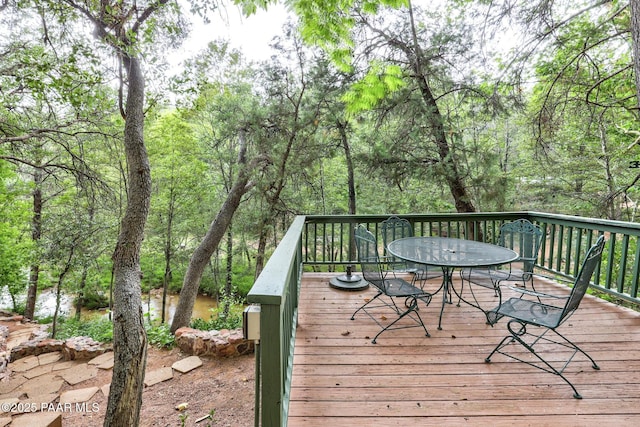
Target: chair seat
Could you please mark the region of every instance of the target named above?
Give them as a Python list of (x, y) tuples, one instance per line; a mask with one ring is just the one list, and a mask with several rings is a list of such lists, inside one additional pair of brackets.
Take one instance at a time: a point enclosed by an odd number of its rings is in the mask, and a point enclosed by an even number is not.
[(514, 297), (501, 304), (494, 312), (500, 315), (504, 315), (524, 322), (546, 327), (551, 328), (557, 327), (560, 323), (564, 307), (558, 307), (538, 302)]
[(410, 283), (400, 278), (393, 278), (389, 279), (385, 279), (383, 285), (386, 291), (385, 293), (390, 296), (397, 297), (405, 297), (424, 296), (431, 295), (420, 289), (414, 286)]

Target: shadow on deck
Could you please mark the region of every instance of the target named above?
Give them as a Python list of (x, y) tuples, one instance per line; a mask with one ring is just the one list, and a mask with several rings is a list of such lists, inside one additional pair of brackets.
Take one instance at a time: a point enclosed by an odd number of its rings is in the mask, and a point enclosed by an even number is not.
[[(640, 418), (640, 313), (604, 301), (587, 295), (578, 311), (559, 330), (584, 348), (602, 368), (595, 371), (583, 356), (577, 355), (565, 372), (583, 396), (582, 400), (574, 399), (571, 388), (560, 378), (499, 355), (494, 356), (490, 364), (483, 360), (507, 332), (504, 318), (493, 327), (486, 324), (482, 312), (466, 304), (447, 304), (442, 321), (443, 330), (436, 329), (443, 295), (438, 294), (428, 307), (421, 307), (421, 313), (432, 337), (425, 337), (422, 329), (414, 328), (384, 332), (373, 345), (370, 340), (380, 329), (366, 314), (358, 314), (353, 322), (350, 316), (364, 300), (376, 294), (371, 288), (361, 291), (345, 291), (331, 288), (328, 281), (337, 274), (304, 273), (301, 288), (288, 426), (441, 426), (480, 425), (503, 426), (523, 425), (586, 426), (639, 425)], [(487, 306), (496, 300), (491, 291), (484, 296)], [(536, 284), (536, 288), (542, 291), (558, 284)], [(454, 286), (459, 287), (459, 280), (454, 273)], [(426, 285), (437, 289), (440, 282)]]

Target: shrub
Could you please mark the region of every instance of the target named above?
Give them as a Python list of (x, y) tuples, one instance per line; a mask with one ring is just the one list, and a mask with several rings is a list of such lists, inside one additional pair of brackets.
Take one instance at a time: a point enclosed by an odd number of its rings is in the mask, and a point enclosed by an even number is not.
[(157, 347), (164, 348), (173, 348), (175, 345), (175, 336), (171, 333), (169, 324), (160, 324), (158, 325), (150, 325), (146, 327), (147, 337), (149, 344)]
[(205, 320), (201, 318), (192, 319), (189, 327), (200, 330), (206, 330), (236, 329), (242, 326), (242, 314), (244, 307), (237, 299), (230, 298), (230, 309), (228, 315), (225, 315), (223, 308), (224, 306), (224, 297), (220, 302), (218, 307), (210, 309), (211, 315), (209, 320)]
[[(109, 307), (109, 297), (99, 292), (91, 291), (87, 291), (83, 296), (83, 308), (91, 310), (95, 310)], [(74, 308), (77, 303), (77, 298), (74, 302)]]
[(65, 339), (76, 336), (88, 336), (97, 341), (102, 342), (111, 342), (113, 339), (113, 326), (111, 321), (105, 317), (98, 317), (88, 320), (75, 320), (75, 318), (59, 318), (56, 330), (56, 339)]

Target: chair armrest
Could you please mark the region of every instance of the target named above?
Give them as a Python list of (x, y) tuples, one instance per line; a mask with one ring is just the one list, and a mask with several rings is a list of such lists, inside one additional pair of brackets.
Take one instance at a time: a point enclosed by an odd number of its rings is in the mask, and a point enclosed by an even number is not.
[(550, 294), (534, 291), (519, 287), (513, 286), (508, 286), (509, 288), (510, 289), (519, 293), (540, 298), (564, 299), (568, 299), (568, 296), (562, 296)]
[(573, 280), (557, 275), (549, 275), (537, 273), (532, 274), (533, 278), (539, 277), (538, 278), (546, 279), (551, 281), (564, 283), (573, 284), (574, 282)]

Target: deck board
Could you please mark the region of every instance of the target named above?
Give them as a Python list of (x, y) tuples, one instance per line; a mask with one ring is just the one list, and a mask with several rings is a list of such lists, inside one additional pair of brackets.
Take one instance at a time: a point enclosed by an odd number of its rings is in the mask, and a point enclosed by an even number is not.
[[(571, 388), (560, 378), (496, 354), (489, 364), (483, 360), (507, 331), (504, 319), (493, 327), (486, 324), (480, 311), (467, 305), (447, 304), (442, 321), (443, 330), (436, 329), (443, 295), (438, 294), (427, 308), (422, 304), (420, 311), (431, 336), (427, 338), (419, 327), (384, 332), (373, 345), (370, 340), (380, 329), (367, 315), (359, 313), (352, 322), (350, 316), (364, 300), (376, 294), (372, 289), (352, 292), (331, 288), (327, 282), (333, 275), (305, 272), (301, 289), (288, 420), (288, 426), (401, 426), (412, 425), (429, 426), (490, 425), (494, 426), (531, 425), (565, 425), (570, 426), (637, 425), (640, 420), (640, 313), (587, 295), (577, 313), (559, 330), (580, 345), (597, 361), (602, 370), (594, 370), (584, 357), (577, 355), (565, 372), (582, 395), (582, 400), (574, 399)], [(495, 305), (497, 299), (489, 291), (478, 298), (485, 305)], [(555, 288), (559, 285), (549, 283), (536, 286), (540, 290)], [(563, 353), (556, 351), (549, 356), (549, 360), (557, 360)], [(437, 290), (438, 282), (427, 285)]]

